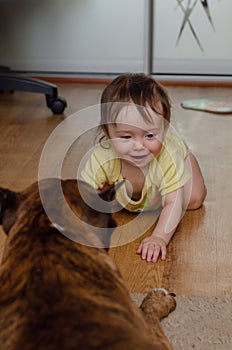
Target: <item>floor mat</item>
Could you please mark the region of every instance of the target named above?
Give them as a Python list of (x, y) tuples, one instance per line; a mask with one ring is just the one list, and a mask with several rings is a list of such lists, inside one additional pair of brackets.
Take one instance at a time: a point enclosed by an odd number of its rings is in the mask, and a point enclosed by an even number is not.
[(191, 99), (181, 102), (181, 105), (183, 108), (196, 110), (209, 112), (213, 113), (224, 114), (232, 114), (232, 101), (230, 102), (223, 101), (214, 99), (205, 98), (203, 99)]

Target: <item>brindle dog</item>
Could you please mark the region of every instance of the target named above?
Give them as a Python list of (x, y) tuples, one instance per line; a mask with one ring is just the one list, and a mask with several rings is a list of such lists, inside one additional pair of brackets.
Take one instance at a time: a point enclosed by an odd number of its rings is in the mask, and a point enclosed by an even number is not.
[[(78, 350), (120, 350), (168, 350), (172, 349), (161, 328), (160, 319), (175, 308), (175, 301), (172, 295), (161, 290), (152, 291), (148, 294), (139, 309), (132, 301), (118, 270), (104, 248), (96, 248), (99, 241), (98, 233), (81, 223), (84, 219), (90, 224), (104, 228), (113, 227), (115, 223), (110, 213), (99, 212), (87, 206), (80, 195), (75, 180), (62, 181), (63, 192), (70, 207), (81, 220), (70, 225), (61, 218), (67, 215), (57, 197), (56, 187), (58, 179), (50, 179), (41, 184), (48, 201), (61, 219), (59, 226), (66, 225), (63, 229), (74, 237), (75, 242), (59, 232), (57, 223), (52, 223), (48, 217), (41, 202), (40, 193), (37, 182), (21, 192), (15, 192), (5, 189), (0, 189), (0, 221), (7, 236), (2, 263), (0, 270), (0, 349), (5, 350)], [(79, 185), (93, 203), (99, 200), (87, 184), (79, 182)], [(102, 199), (110, 201), (114, 193), (111, 189), (100, 195)]]

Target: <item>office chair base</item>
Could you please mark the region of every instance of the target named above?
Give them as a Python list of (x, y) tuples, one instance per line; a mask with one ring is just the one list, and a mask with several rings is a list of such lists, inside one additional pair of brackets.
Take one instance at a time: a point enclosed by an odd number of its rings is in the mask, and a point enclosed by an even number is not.
[(58, 95), (57, 91), (57, 87), (53, 84), (38, 79), (27, 77), (29, 76), (14, 73), (1, 71), (0, 74), (0, 91), (7, 91), (11, 92), (16, 91), (23, 91), (40, 93), (45, 94), (46, 102), (47, 106), (51, 109), (54, 114), (59, 114), (63, 113), (64, 109), (66, 108), (67, 104), (66, 100)]

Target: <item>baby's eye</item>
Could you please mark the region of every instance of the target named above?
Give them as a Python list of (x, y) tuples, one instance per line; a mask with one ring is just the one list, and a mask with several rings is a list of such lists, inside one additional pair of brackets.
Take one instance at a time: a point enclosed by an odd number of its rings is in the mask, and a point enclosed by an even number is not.
[(130, 135), (124, 135), (119, 138), (127, 140), (131, 139), (131, 136)]
[(152, 133), (150, 133), (146, 135), (146, 138), (149, 139), (154, 139), (156, 135)]

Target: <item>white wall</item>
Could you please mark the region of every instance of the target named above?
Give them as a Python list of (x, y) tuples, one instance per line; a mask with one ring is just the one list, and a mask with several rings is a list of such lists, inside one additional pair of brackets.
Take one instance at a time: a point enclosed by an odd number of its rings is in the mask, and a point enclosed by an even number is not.
[[(128, 71), (143, 71), (144, 0), (4, 0), (0, 0), (0, 52), (1, 56), (0, 63), (11, 66), (14, 70), (60, 72), (85, 72), (118, 73)], [(175, 45), (183, 15), (175, 0), (155, 0), (154, 16), (155, 20), (154, 50), (153, 71), (157, 73), (202, 74), (232, 74), (232, 43), (231, 39), (232, 23), (230, 19), (232, 11), (232, 0), (214, 0), (208, 1), (215, 28), (215, 32), (211, 27), (199, 0), (190, 17), (193, 26), (205, 51), (200, 50), (188, 26), (186, 26), (178, 46)], [(188, 0), (183, 0), (182, 4), (186, 7)]]
[[(144, 7), (143, 0), (42, 0), (38, 1), (32, 0), (18, 0), (19, 2), (8, 0), (2, 10), (0, 4), (0, 11), (6, 13), (0, 24), (1, 35), (0, 44), (0, 50), (2, 54), (1, 64), (8, 64), (15, 69), (26, 70), (90, 72), (115, 72), (129, 70), (142, 70), (143, 46), (143, 15)], [(10, 13), (13, 8), (12, 2), (16, 3), (14, 14)]]

